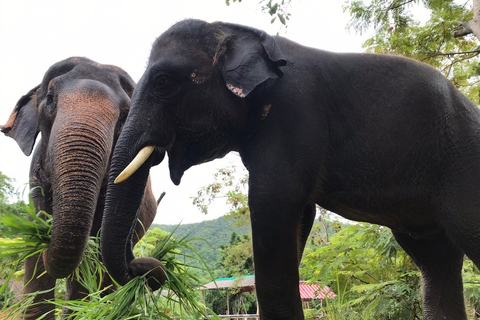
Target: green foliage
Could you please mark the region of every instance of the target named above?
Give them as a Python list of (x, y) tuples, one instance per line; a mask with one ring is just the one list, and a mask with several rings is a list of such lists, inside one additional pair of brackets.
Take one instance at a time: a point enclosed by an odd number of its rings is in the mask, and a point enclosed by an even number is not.
[[(195, 246), (207, 265), (211, 268), (216, 278), (245, 275), (253, 273), (253, 253), (250, 236), (246, 235), (238, 235), (248, 233), (250, 228), (246, 226), (240, 227), (230, 225), (227, 218), (221, 217), (217, 219), (194, 224), (189, 224), (176, 226), (158, 226), (163, 230), (169, 231), (174, 230), (177, 237), (186, 237), (187, 240), (194, 237), (203, 239), (206, 241), (196, 241), (192, 242)], [(256, 313), (256, 299), (254, 293), (241, 293), (231, 289), (229, 302), (231, 312), (239, 312)], [(217, 313), (225, 313), (227, 307), (226, 294), (224, 291), (210, 290), (204, 293), (207, 307)], [(210, 282), (208, 276), (203, 272), (198, 272), (199, 279), (204, 279), (203, 283)], [(193, 261), (188, 264), (197, 266), (196, 271), (202, 271), (201, 266)]]
[[(15, 271), (21, 263), (21, 258), (22, 254), (26, 255), (24, 246), (27, 242), (21, 239), (7, 239), (2, 237), (10, 236), (11, 238), (21, 236), (18, 230), (13, 229), (0, 222), (0, 279), (4, 279), (0, 286), (0, 308), (6, 308), (14, 303), (15, 293), (8, 288), (8, 281), (13, 279), (16, 275)], [(24, 218), (28, 216), (25, 209), (26, 205), (23, 201), (18, 200), (19, 196), (11, 183), (15, 182), (0, 171), (0, 221), (6, 221), (13, 227), (20, 223), (14, 218), (19, 217)], [(26, 241), (30, 242), (31, 238)]]
[(464, 293), (466, 302), (469, 307), (472, 311), (471, 313), (476, 315), (476, 320), (480, 315), (480, 272), (478, 268), (474, 264), (471, 260), (465, 259), (463, 267), (463, 275), (462, 273), (464, 288)]
[[(288, 13), (288, 7), (291, 1), (292, 0), (271, 1), (273, 0), (260, 0), (258, 4), (261, 4), (262, 11), (268, 13), (272, 17), (271, 21), (272, 25), (278, 19), (282, 25), (286, 26), (290, 16), (290, 13)], [(226, 0), (226, 4), (228, 7), (231, 3), (238, 2), (242, 2), (242, 0)]]
[[(199, 286), (198, 278), (190, 272), (191, 266), (184, 263), (186, 257), (191, 258), (198, 255), (191, 243), (194, 239), (175, 239), (172, 233), (167, 233), (156, 228), (147, 232), (146, 236), (137, 244), (135, 251), (161, 260), (166, 269), (167, 281), (162, 289), (167, 295), (162, 295), (162, 291), (152, 292), (146, 284), (147, 275), (135, 278), (117, 290), (105, 295), (105, 291), (101, 291), (96, 279), (100, 279), (106, 271), (100, 261), (97, 241), (89, 242), (90, 247), (80, 267), (80, 271), (76, 274), (79, 280), (90, 292), (88, 297), (80, 301), (56, 301), (58, 307), (66, 307), (74, 311), (68, 318), (77, 319), (168, 319), (178, 317), (185, 319), (206, 319), (205, 309), (194, 289)], [(148, 243), (152, 239), (155, 243)]]
[[(257, 313), (256, 297), (254, 292), (240, 292), (237, 290), (229, 289), (229, 300), (230, 314), (253, 314)], [(205, 298), (207, 306), (217, 314), (225, 314), (227, 309), (227, 296), (225, 290), (209, 290), (205, 292)]]
[[(229, 244), (230, 238), (232, 233), (244, 234), (249, 232), (250, 226), (232, 226), (230, 222), (231, 220), (221, 216), (220, 218), (193, 224), (183, 224), (178, 226), (166, 225), (152, 225), (152, 228), (158, 227), (162, 230), (169, 232), (175, 231), (175, 236), (179, 238), (185, 237), (201, 239), (203, 241), (196, 241), (192, 242), (201, 257), (209, 267), (215, 278), (227, 277), (225, 269), (219, 263), (222, 257), (221, 248)], [(191, 261), (187, 260), (189, 264), (196, 267), (193, 271), (205, 282), (209, 282), (210, 276), (204, 271), (203, 264), (196, 260)], [(143, 252), (141, 255), (144, 256)]]
[(222, 258), (219, 263), (225, 270), (228, 277), (239, 277), (254, 274), (253, 255), (253, 250), (251, 238), (247, 233), (242, 236), (233, 231), (229, 244), (229, 245), (221, 247)]
[(0, 171), (0, 203), (8, 203), (9, 198), (13, 196), (17, 196), (14, 190), (14, 187), (12, 186), (13, 180), (5, 175)]
[[(188, 235), (178, 239), (173, 237), (174, 231), (162, 239), (151, 251), (150, 256), (162, 261), (166, 269), (167, 277), (166, 288), (170, 293), (167, 300), (174, 301), (181, 305), (188, 315), (193, 315), (197, 318), (204, 317), (205, 307), (199, 303), (195, 297), (194, 289), (198, 287), (202, 284), (197, 276), (196, 276), (189, 270), (193, 268), (187, 263), (187, 259), (195, 259), (201, 262), (208, 272), (209, 269), (205, 262), (197, 251), (192, 242), (202, 240), (197, 238), (190, 238)], [(181, 259), (179, 256), (181, 253)]]
[[(98, 239), (94, 236), (89, 239), (85, 256), (79, 268), (73, 276), (84, 286), (88, 294), (86, 298), (79, 301), (66, 301), (59, 299), (48, 303), (54, 303), (58, 309), (69, 309), (73, 312), (66, 318), (73, 319), (169, 319), (176, 317), (183, 319), (202, 319), (207, 318), (206, 309), (197, 293), (194, 289), (201, 284), (199, 280), (191, 271), (193, 267), (186, 263), (187, 259), (201, 259), (191, 242), (199, 239), (176, 238), (170, 233), (165, 233), (158, 229), (147, 232), (146, 238), (139, 243), (141, 248), (136, 249), (147, 255), (155, 257), (163, 263), (166, 269), (167, 280), (163, 288), (168, 292), (166, 296), (162, 295), (160, 291), (152, 292), (146, 284), (146, 278), (148, 274), (134, 279), (124, 286), (117, 285), (118, 289), (110, 294), (111, 288), (101, 289), (100, 284), (107, 275), (106, 270), (99, 257)], [(8, 264), (13, 266), (6, 276), (6, 281), (0, 289), (0, 295), (5, 295), (3, 307), (7, 307), (10, 303), (11, 297), (6, 290), (8, 281), (21, 266), (25, 258), (41, 252), (48, 247), (52, 222), (52, 217), (44, 212), (35, 213), (34, 205), (31, 201), (24, 209), (28, 214), (28, 218), (10, 215), (2, 219), (1, 223), (8, 229), (8, 233), (20, 236), (19, 238), (8, 238), (0, 240), (0, 262), (5, 263), (5, 258), (14, 258)], [(34, 294), (30, 294), (21, 301), (10, 306), (7, 311), (24, 312), (26, 306), (31, 304)], [(156, 239), (154, 245), (147, 242), (152, 239)], [(204, 262), (204, 269), (208, 269)]]
[(353, 225), (343, 225), (339, 231), (330, 238), (329, 244), (305, 255), (302, 266), (302, 274), (308, 274), (311, 281), (320, 281), (329, 285), (339, 296), (337, 300), (330, 303), (330, 312), (349, 309), (354, 313), (359, 315), (361, 319), (369, 319), (374, 316), (383, 319), (420, 319), (421, 315), (420, 280), (420, 275), (405, 252), (399, 247), (388, 228), (366, 224), (355, 224)]
[(8, 283), (23, 264), (23, 261), (27, 258), (40, 253), (47, 248), (50, 239), (51, 221), (52, 217), (44, 212), (35, 213), (32, 201), (29, 206), (24, 206), (25, 211), (29, 217), (17, 216), (7, 212), (0, 220), (0, 224), (4, 230), (2, 235), (7, 237), (12, 236), (16, 238), (0, 238), (0, 266), (3, 266), (0, 270), (0, 278), (5, 279), (4, 283), (0, 288), (0, 293), (4, 298), (4, 307), (9, 306), (11, 301), (11, 293), (8, 287)]
[[(400, 0), (373, 0), (368, 2), (359, 0), (346, 1), (345, 9), (352, 17), (349, 27), (363, 33), (373, 28), (375, 34), (363, 44), (368, 52), (397, 54), (408, 57), (428, 63), (442, 72), (460, 90), (475, 103), (480, 104), (480, 88), (477, 84), (480, 80), (480, 47), (477, 39), (471, 36), (459, 38), (454, 38), (454, 33), (458, 28), (458, 21), (468, 21), (472, 16), (472, 7), (466, 2), (459, 3), (453, 0), (412, 0), (408, 1)], [(429, 15), (429, 19), (422, 19), (413, 15), (420, 7), (426, 13), (422, 16)]]
[(238, 169), (234, 164), (232, 166), (220, 169), (214, 174), (212, 183), (200, 189), (197, 195), (193, 200), (193, 202), (203, 213), (208, 214), (208, 207), (212, 204), (214, 200), (222, 198), (226, 199), (226, 203), (230, 206), (230, 213), (225, 217), (234, 219), (237, 226), (245, 226), (250, 225), (250, 212), (248, 208), (248, 198), (247, 194), (248, 174), (245, 169)]
[[(248, 206), (247, 186), (248, 180), (248, 175), (245, 169), (238, 169), (235, 165), (230, 167), (219, 169), (214, 175), (212, 183), (199, 190), (194, 202), (204, 213), (208, 213), (208, 208), (213, 201), (220, 198), (225, 199), (230, 208), (230, 212), (224, 218), (234, 220), (234, 227), (250, 226), (250, 212)], [(224, 273), (222, 276), (228, 277), (246, 275), (253, 273), (253, 251), (250, 237), (246, 235), (240, 237), (236, 231), (229, 231), (228, 236), (232, 235), (228, 247), (218, 234), (214, 233), (215, 237), (211, 243), (218, 241), (222, 241), (218, 249), (217, 262), (220, 260), (218, 264)], [(248, 227), (240, 233), (244, 234), (250, 231)], [(221, 231), (225, 236), (225, 230)]]
[(6, 309), (13, 305), (15, 302), (16, 293), (14, 292), (7, 287), (0, 293), (0, 310), (2, 309)]
[[(19, 200), (19, 194), (15, 190), (12, 184), (14, 181), (10, 178), (5, 175), (0, 171), (0, 219), (3, 219), (6, 215), (21, 216), (26, 217), (26, 213), (24, 209), (25, 203)], [(0, 235), (5, 235), (7, 229), (4, 225), (0, 224)]]

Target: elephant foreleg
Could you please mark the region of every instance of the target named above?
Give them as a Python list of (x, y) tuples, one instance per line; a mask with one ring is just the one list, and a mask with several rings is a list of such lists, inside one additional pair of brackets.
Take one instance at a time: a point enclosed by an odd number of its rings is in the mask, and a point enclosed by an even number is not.
[[(256, 288), (261, 318), (267, 320), (271, 319), (280, 320), (300, 320), (304, 319), (299, 290), (299, 281), (298, 264), (306, 237), (305, 233), (299, 234), (300, 230), (307, 230), (301, 227), (302, 215), (304, 207), (299, 204), (296, 211), (288, 199), (284, 202), (281, 197), (269, 199), (265, 196), (261, 197), (251, 196), (249, 200), (250, 205), (255, 266)], [(250, 195), (261, 194), (267, 194), (257, 192)]]
[(441, 319), (450, 320), (467, 320), (463, 295), (463, 286), (461, 272), (463, 261), (463, 253), (446, 235), (442, 235), (438, 238), (430, 239), (414, 239), (406, 234), (394, 232), (394, 236), (399, 244), (410, 256), (422, 273), (423, 290), (424, 320), (431, 320)]
[(299, 320), (304, 319), (303, 314), (299, 291), (298, 257), (299, 255), (295, 226), (293, 222), (284, 224), (275, 223), (279, 221), (271, 221), (266, 224), (259, 222), (253, 222), (253, 215), (252, 218), (252, 227), (257, 298), (259, 303), (261, 318), (266, 320), (271, 319)]
[(310, 203), (305, 206), (299, 223), (297, 237), (298, 245), (297, 243), (298, 249), (298, 263), (300, 264), (305, 246), (307, 241), (314, 222), (316, 212), (316, 208), (314, 203)]
[[(85, 298), (88, 294), (88, 291), (76, 278), (74, 274), (66, 279), (66, 293), (65, 300), (69, 301), (72, 300), (81, 300)], [(65, 319), (72, 313), (72, 310), (68, 308), (64, 308), (62, 311), (62, 318)]]
[(34, 295), (33, 302), (28, 306), (24, 315), (24, 319), (37, 319), (44, 315), (46, 316), (41, 319), (53, 320), (56, 318), (54, 313), (55, 305), (47, 301), (54, 301), (54, 291), (56, 280), (46, 273), (41, 256), (36, 255), (26, 259), (25, 263), (24, 286), (24, 294), (27, 296)]

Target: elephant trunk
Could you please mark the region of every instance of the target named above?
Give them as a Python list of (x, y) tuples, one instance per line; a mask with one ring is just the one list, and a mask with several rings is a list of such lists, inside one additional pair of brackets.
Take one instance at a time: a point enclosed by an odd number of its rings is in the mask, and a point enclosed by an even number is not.
[(132, 238), (139, 209), (141, 205), (145, 187), (148, 179), (149, 170), (153, 163), (153, 156), (151, 156), (124, 182), (115, 184), (114, 180), (132, 160), (136, 154), (143, 146), (138, 143), (142, 142), (140, 129), (126, 125), (123, 130), (116, 145), (112, 158), (101, 233), (101, 249), (103, 262), (111, 276), (119, 283), (123, 285), (133, 278), (151, 271), (152, 279), (149, 284), (154, 290), (159, 288), (165, 280), (163, 266), (159, 261), (152, 258), (143, 258), (135, 259), (132, 250)]
[(63, 115), (57, 115), (57, 119), (52, 129), (51, 137), (59, 137), (49, 141), (49, 149), (52, 153), (52, 174), (51, 172), (53, 222), (49, 247), (42, 255), (47, 272), (54, 278), (64, 278), (71, 274), (81, 262), (87, 245), (91, 230), (101, 186), (104, 179), (113, 142), (113, 129), (115, 125), (115, 114), (105, 115), (92, 114), (86, 115), (84, 111), (78, 113), (71, 111), (66, 120), (59, 118)]

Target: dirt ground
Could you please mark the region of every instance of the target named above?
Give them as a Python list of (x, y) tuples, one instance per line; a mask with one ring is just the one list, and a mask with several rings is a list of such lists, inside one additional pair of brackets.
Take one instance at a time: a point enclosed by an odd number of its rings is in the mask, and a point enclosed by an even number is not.
[(0, 313), (0, 320), (7, 319), (17, 319), (16, 315), (15, 317), (14, 315), (13, 318), (11, 314), (8, 318), (6, 317), (10, 314), (8, 312), (6, 313)]

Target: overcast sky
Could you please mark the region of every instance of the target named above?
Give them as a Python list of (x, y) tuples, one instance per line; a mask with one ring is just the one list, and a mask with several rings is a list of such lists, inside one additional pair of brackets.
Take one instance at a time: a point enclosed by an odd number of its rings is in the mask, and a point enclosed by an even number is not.
[[(77, 1), (57, 0), (46, 1), (30, 0), (0, 1), (0, 125), (5, 123), (19, 98), (40, 83), (44, 73), (52, 64), (71, 56), (84, 56), (101, 63), (120, 66), (128, 72), (136, 82), (144, 71), (152, 43), (159, 35), (173, 24), (186, 18), (196, 18), (208, 21), (223, 21), (243, 24), (265, 30), (271, 34), (279, 34), (305, 45), (337, 52), (362, 52), (361, 43), (366, 38), (344, 30), (350, 17), (342, 11), (342, 0), (293, 0), (290, 9), (291, 17), (287, 28), (281, 28), (279, 23), (270, 24), (270, 17), (260, 10), (259, 0), (245, 0), (226, 6), (224, 0), (160, 0), (110, 1), (88, 0)], [(228, 209), (219, 202), (207, 217), (193, 205), (191, 197), (196, 195), (198, 189), (212, 181), (215, 171), (232, 163), (242, 166), (238, 154), (231, 154), (223, 159), (191, 168), (185, 174), (180, 185), (176, 188), (170, 181), (166, 161), (151, 170), (155, 196), (164, 191), (168, 192), (159, 208), (155, 222), (172, 224), (197, 222), (202, 220), (215, 218), (224, 214)], [(2, 135), (0, 139), (0, 171), (16, 180), (15, 185), (21, 191), (28, 181), (29, 164), (32, 158), (24, 155), (14, 140)]]

